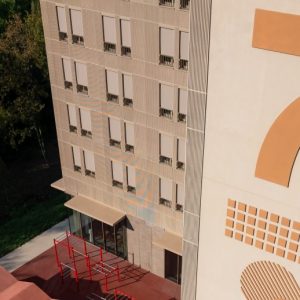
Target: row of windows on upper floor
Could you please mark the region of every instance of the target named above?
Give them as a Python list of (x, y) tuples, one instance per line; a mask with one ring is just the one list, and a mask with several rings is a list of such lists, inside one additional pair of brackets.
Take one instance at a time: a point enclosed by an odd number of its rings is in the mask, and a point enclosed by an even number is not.
[[(160, 27), (159, 33), (160, 45), (159, 63), (163, 65), (174, 66), (175, 48), (175, 30), (170, 28)], [(116, 18), (109, 16), (102, 16), (103, 29), (104, 49), (105, 52), (116, 53), (117, 36), (116, 31)], [(72, 34), (72, 42), (76, 44), (84, 45), (84, 32), (82, 18), (82, 13), (80, 10), (70, 9), (70, 13)], [(132, 45), (131, 40), (131, 25), (130, 20), (124, 19), (120, 19), (121, 43), (121, 55), (130, 57)], [(178, 69), (188, 70), (189, 42), (189, 33), (184, 31), (180, 31), (179, 36), (179, 56)], [(66, 14), (65, 7), (57, 6), (58, 27), (60, 40), (67, 40), (68, 34), (67, 29)]]
[[(111, 161), (112, 186), (122, 189), (125, 188), (127, 192), (135, 194), (137, 186), (136, 183), (136, 170), (133, 166), (125, 165), (124, 166), (122, 162), (114, 160)], [(95, 171), (96, 173), (94, 153), (88, 150), (83, 149), (81, 152), (81, 149), (77, 146), (73, 145), (72, 150), (73, 162), (74, 170), (81, 173), (83, 167), (85, 176), (96, 177)], [(173, 192), (173, 181), (167, 178), (159, 177), (159, 204), (172, 208)], [(176, 192), (175, 209), (179, 211), (183, 211), (184, 199), (184, 185), (179, 183), (175, 183)], [(82, 165), (81, 153), (82, 152), (83, 164)]]
[[(172, 167), (174, 155), (176, 158), (176, 168), (183, 170), (185, 169), (186, 150), (186, 140), (181, 138), (174, 139), (174, 136), (160, 132), (159, 135), (159, 163), (166, 164)], [(71, 132), (77, 132), (78, 124), (79, 123), (81, 128), (81, 136), (92, 137), (92, 132), (91, 111), (81, 108), (78, 109), (80, 121), (81, 122), (77, 122), (77, 110), (76, 106), (72, 104), (67, 104), (68, 111), (69, 127)], [(112, 117), (108, 117), (108, 127), (109, 145), (121, 149), (122, 139), (122, 123), (120, 119)], [(133, 123), (125, 121), (123, 126), (124, 130), (125, 144), (124, 148), (126, 152), (134, 153), (135, 143), (135, 132)], [(174, 153), (174, 148), (175, 146), (176, 153)]]
[[(161, 83), (159, 83), (159, 116), (171, 119), (174, 117), (175, 87)], [(119, 103), (120, 94), (119, 81), (119, 72), (107, 69), (105, 72), (106, 82), (106, 91), (107, 101), (115, 103)], [(77, 92), (88, 94), (88, 82), (87, 67), (85, 63), (75, 62), (75, 72), (76, 76)], [(131, 74), (122, 74), (121, 84), (122, 82), (123, 106), (133, 107), (133, 80)], [(182, 89), (178, 88), (177, 108), (178, 106), (177, 115), (177, 122), (186, 122), (187, 108), (187, 102), (188, 94), (187, 90)], [(62, 58), (62, 62), (64, 74), (64, 85), (66, 89), (73, 89), (72, 68), (72, 63), (70, 59), (66, 58)]]

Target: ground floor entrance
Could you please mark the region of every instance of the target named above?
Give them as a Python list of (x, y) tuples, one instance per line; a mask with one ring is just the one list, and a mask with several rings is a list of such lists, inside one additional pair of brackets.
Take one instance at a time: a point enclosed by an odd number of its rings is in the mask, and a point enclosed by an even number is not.
[(176, 254), (170, 251), (166, 250), (165, 251), (165, 278), (166, 278), (178, 284), (181, 284), (182, 262), (182, 256)]
[(83, 238), (87, 241), (125, 259), (127, 259), (127, 242), (126, 227), (126, 223), (125, 219), (123, 219), (117, 223), (112, 226), (83, 214), (73, 210), (73, 215), (70, 216), (69, 221), (70, 231), (75, 234)]

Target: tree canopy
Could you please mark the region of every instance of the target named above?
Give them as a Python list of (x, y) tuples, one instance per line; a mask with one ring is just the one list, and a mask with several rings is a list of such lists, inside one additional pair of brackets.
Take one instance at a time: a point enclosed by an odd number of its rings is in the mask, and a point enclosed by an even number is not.
[[(15, 148), (36, 132), (38, 134), (41, 121), (41, 113), (43, 109), (50, 101), (50, 90), (42, 24), (39, 6), (24, 14), (24, 10), (29, 9), (31, 1), (16, 1), (6, 0), (1, 3), (0, 9), (3, 8), (3, 3), (7, 3), (6, 10), (1, 10), (1, 17), (11, 9), (16, 11), (8, 13), (8, 21), (5, 21), (5, 29), (0, 38), (0, 139), (0, 143)], [(23, 6), (23, 15), (18, 12), (20, 8), (21, 2)]]

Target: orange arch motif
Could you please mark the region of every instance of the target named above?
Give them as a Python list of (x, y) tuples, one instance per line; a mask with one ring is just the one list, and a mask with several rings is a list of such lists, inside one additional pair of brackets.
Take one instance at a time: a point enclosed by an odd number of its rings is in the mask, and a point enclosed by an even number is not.
[(277, 118), (270, 129), (262, 145), (257, 161), (255, 175), (257, 177), (277, 184), (288, 187), (294, 163), (300, 147), (300, 98), (298, 98), (287, 107)]

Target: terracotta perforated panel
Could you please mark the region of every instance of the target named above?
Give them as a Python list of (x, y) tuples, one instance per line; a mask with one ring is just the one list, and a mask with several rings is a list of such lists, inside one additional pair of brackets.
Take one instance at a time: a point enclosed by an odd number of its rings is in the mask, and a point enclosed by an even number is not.
[(300, 263), (300, 257), (299, 253), (300, 245), (300, 222), (263, 210), (247, 204), (230, 199), (228, 198), (225, 227), (225, 235), (228, 237), (233, 238), (246, 244), (287, 259), (291, 261)]

